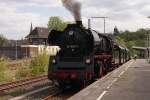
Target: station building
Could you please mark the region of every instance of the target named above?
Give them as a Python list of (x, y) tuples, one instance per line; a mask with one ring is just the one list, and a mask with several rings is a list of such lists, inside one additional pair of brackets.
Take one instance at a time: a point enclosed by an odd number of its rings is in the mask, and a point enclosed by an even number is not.
[(45, 53), (46, 53), (52, 56), (56, 55), (56, 54), (59, 50), (60, 48), (57, 46), (49, 46), (48, 41), (48, 37), (50, 30), (48, 28), (44, 27), (34, 27), (36, 28), (32, 29), (32, 23), (31, 25), (30, 31), (29, 35), (26, 36), (26, 38), (28, 41), (28, 45), (23, 45), (21, 46), (22, 50), (22, 53), (23, 57), (35, 57), (40, 54)]
[(22, 41), (23, 41), (25, 42), (20, 42), (20, 40), (14, 41), (10, 43), (12, 44), (11, 46), (1, 47), (0, 48), (0, 58), (3, 57), (7, 57), (12, 59), (29, 58), (35, 57), (39, 55), (39, 54), (46, 53), (49, 55), (53, 56), (57, 54), (56, 53), (61, 49), (57, 46), (50, 46), (47, 41), (48, 39), (49, 32), (50, 30), (48, 28), (44, 27), (35, 27), (33, 30), (32, 25), (31, 23), (30, 31), (29, 33), (25, 38), (25, 40), (21, 40)]

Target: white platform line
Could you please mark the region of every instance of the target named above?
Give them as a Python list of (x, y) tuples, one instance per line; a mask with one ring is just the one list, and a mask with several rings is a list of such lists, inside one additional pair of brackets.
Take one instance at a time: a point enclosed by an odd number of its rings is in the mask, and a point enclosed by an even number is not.
[(126, 70), (135, 62), (132, 61), (128, 66), (126, 69)]
[[(133, 63), (132, 61), (125, 69), (125, 70), (120, 73), (118, 77), (121, 77), (127, 70)], [(103, 97), (108, 91), (107, 92), (106, 90), (101, 93), (101, 95), (95, 100), (101, 100)], [(111, 85), (107, 86), (107, 90), (108, 89), (119, 79), (117, 78), (115, 78), (110, 84)]]
[(124, 74), (133, 63), (132, 61), (130, 64), (129, 62), (129, 64), (125, 69), (125, 70), (120, 73), (119, 76), (120, 77)]
[(108, 87), (107, 85), (107, 89), (108, 89), (119, 79), (115, 78), (111, 83)]
[(9, 99), (10, 100), (20, 100), (28, 96), (36, 93), (47, 89), (53, 86), (49, 86), (36, 90), (32, 91), (20, 96)]
[(107, 91), (103, 91), (101, 94), (96, 100), (101, 100), (103, 96), (107, 93)]
[(125, 72), (126, 71), (122, 71), (119, 75), (118, 77), (120, 78)]

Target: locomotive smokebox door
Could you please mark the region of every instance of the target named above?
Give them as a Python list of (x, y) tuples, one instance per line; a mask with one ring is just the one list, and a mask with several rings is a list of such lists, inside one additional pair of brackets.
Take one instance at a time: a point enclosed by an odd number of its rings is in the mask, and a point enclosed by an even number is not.
[(55, 45), (60, 46), (61, 45), (60, 36), (62, 33), (62, 32), (54, 30), (52, 30), (49, 34), (48, 39), (48, 43), (51, 45)]

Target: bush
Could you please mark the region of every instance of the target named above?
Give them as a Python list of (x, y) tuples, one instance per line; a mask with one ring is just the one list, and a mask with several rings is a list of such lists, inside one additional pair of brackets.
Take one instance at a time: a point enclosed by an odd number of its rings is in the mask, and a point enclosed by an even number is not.
[(44, 54), (42, 54), (35, 58), (30, 61), (29, 65), (26, 65), (26, 64), (22, 62), (22, 63), (16, 66), (17, 70), (11, 71), (8, 66), (7, 63), (8, 65), (8, 61), (5, 59), (0, 59), (0, 82), (5, 83), (3, 82), (8, 82), (15, 81), (17, 78), (17, 80), (19, 79), (20, 80), (21, 79), (30, 77), (39, 75), (44, 73), (47, 72), (49, 59), (49, 54), (48, 56), (45, 52)]
[(4, 76), (5, 78), (4, 72), (0, 72), (0, 82), (4, 81)]
[(5, 83), (5, 82), (9, 82), (13, 81), (13, 75), (9, 69), (8, 71), (2, 72), (0, 72), (0, 82)]
[(12, 76), (8, 68), (7, 62), (8, 64), (7, 60), (3, 59), (4, 60), (0, 60), (0, 82), (7, 82), (12, 80)]
[(19, 67), (16, 72), (15, 77), (18, 79), (27, 78), (25, 77), (30, 77), (31, 75), (31, 70), (28, 68), (23, 67)]
[(3, 72), (7, 70), (8, 66), (7, 67), (7, 62), (5, 60), (1, 60), (3, 61), (0, 61), (0, 72)]
[(44, 54), (42, 54), (35, 58), (31, 60), (30, 65), (32, 75), (35, 76), (40, 74), (46, 72), (48, 68), (49, 56), (49, 54), (48, 56), (45, 52)]

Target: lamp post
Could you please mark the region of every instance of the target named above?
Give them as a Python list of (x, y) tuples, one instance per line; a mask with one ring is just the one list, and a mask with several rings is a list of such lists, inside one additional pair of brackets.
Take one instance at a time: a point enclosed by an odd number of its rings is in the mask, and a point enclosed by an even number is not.
[[(150, 29), (148, 27), (148, 31), (147, 34), (148, 32), (147, 41), (147, 46), (148, 58), (148, 63), (150, 63)], [(150, 16), (146, 17), (149, 18), (150, 18)]]
[[(106, 29), (106, 18), (109, 18), (107, 17), (89, 17), (92, 19), (104, 19), (104, 34), (107, 32), (105, 31)], [(89, 24), (91, 22), (89, 18), (88, 20)], [(87, 26), (92, 26), (90, 24)]]
[(147, 60), (149, 64), (150, 62), (150, 29), (149, 28), (145, 29), (147, 30), (147, 41), (146, 39), (147, 43), (146, 41), (146, 46), (147, 50), (146, 48), (147, 56)]

